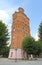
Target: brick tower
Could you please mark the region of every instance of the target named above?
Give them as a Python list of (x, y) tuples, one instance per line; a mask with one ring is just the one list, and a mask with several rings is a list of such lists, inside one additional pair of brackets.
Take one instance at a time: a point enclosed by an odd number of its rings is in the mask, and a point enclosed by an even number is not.
[(24, 9), (20, 7), (18, 10), (18, 12), (15, 12), (12, 17), (13, 17), (12, 21), (13, 19), (12, 25), (11, 38), (11, 43), (10, 47), (9, 58), (16, 59), (22, 59), (23, 57), (23, 51), (21, 47), (22, 47), (22, 43), (23, 39), (25, 36), (29, 36), (30, 34), (29, 19), (30, 18), (26, 18), (28, 17), (24, 14)]

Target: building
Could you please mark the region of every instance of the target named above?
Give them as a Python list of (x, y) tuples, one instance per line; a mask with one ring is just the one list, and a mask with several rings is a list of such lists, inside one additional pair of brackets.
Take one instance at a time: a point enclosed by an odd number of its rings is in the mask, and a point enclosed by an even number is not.
[(12, 21), (13, 19), (12, 24), (11, 39), (11, 43), (10, 47), (9, 58), (14, 59), (22, 59), (23, 57), (22, 42), (25, 36), (29, 36), (30, 34), (29, 19), (24, 13), (24, 9), (20, 7), (18, 10), (18, 12), (15, 12), (12, 17)]

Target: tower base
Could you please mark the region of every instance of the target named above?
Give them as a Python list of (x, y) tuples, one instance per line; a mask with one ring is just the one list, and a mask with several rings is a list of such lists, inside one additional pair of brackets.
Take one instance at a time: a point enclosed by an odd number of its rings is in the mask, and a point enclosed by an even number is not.
[(23, 59), (23, 50), (21, 49), (10, 49), (9, 56), (8, 58), (13, 59)]

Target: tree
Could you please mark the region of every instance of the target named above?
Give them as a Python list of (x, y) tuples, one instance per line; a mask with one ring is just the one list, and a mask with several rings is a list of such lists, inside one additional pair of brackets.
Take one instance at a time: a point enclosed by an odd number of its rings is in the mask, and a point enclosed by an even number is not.
[(39, 26), (38, 33), (39, 31), (39, 40), (42, 41), (42, 21)]
[(7, 42), (9, 39), (9, 35), (7, 27), (1, 20), (0, 22), (0, 54), (2, 54), (2, 51), (7, 44)]
[(24, 51), (25, 53), (26, 51), (27, 57), (28, 59), (28, 55), (32, 55), (31, 54), (36, 56), (37, 54), (38, 56), (39, 58), (39, 56), (42, 51), (42, 45), (40, 41), (35, 41), (33, 37), (29, 36), (31, 37), (25, 37), (23, 40), (22, 44), (22, 48)]
[(42, 42), (40, 41), (36, 41), (36, 43), (35, 43), (37, 46), (37, 51), (36, 56), (37, 54), (39, 58), (39, 56), (42, 51)]
[(5, 46), (3, 50), (2, 51), (3, 57), (8, 57), (9, 53), (10, 46)]
[(39, 36), (38, 45), (41, 47), (39, 49), (41, 49), (41, 50), (40, 52), (38, 51), (38, 57), (40, 53), (42, 53), (42, 22), (42, 20), (39, 26), (38, 31), (39, 34), (37, 35)]
[(28, 36), (24, 38), (22, 44), (22, 48), (24, 51), (25, 52), (26, 52), (28, 58), (28, 54), (36, 54), (37, 50), (37, 46), (36, 46), (34, 38), (30, 36), (29, 38)]

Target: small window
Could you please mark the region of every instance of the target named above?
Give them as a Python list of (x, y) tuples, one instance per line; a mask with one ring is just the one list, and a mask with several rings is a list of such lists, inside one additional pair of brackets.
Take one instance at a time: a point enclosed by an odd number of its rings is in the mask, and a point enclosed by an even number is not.
[(28, 27), (30, 26), (28, 25), (27, 25)]
[(13, 24), (17, 23), (15, 22), (17, 21), (13, 21)]
[(16, 30), (17, 29), (14, 29), (14, 33)]
[(13, 52), (11, 52), (11, 58), (13, 56)]
[(24, 22), (21, 23), (24, 24)]
[(15, 39), (15, 36), (13, 36), (13, 39)]
[(25, 30), (23, 29), (21, 29), (21, 32), (25, 32)]

